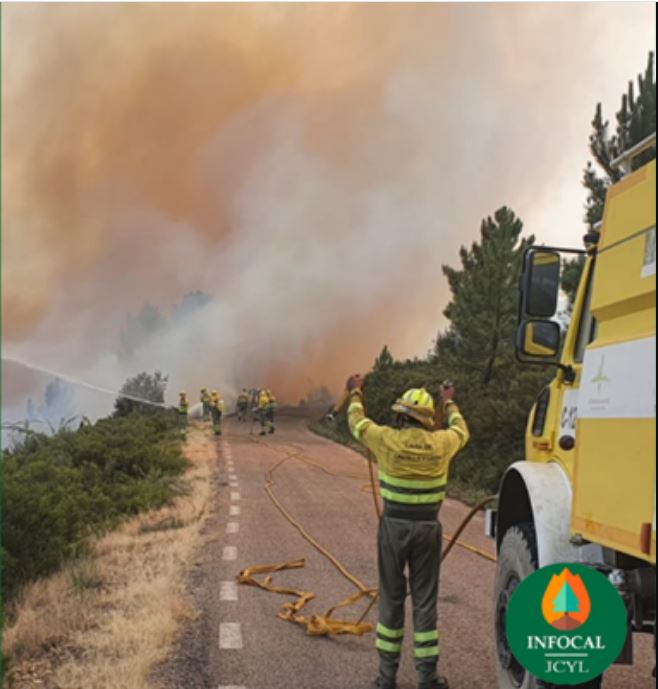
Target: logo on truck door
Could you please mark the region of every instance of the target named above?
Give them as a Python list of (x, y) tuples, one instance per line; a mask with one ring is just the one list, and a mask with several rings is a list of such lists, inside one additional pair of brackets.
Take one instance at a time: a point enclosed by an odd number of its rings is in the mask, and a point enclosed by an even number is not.
[(618, 592), (602, 574), (586, 566), (573, 563), (545, 566), (524, 579), (515, 590), (507, 609), (505, 624), (509, 646), (517, 661), (532, 675), (549, 683), (557, 685), (581, 684), (601, 675), (617, 658), (625, 641), (627, 629), (627, 611)]
[(597, 384), (597, 391), (600, 396), (602, 389), (602, 385), (607, 382), (611, 382), (611, 379), (604, 374), (605, 362), (605, 356), (602, 356), (599, 368), (597, 374), (592, 378), (591, 382)]
[(597, 347), (589, 347), (585, 352), (578, 402), (578, 418), (584, 419), (633, 418), (655, 418), (656, 342), (655, 336)]

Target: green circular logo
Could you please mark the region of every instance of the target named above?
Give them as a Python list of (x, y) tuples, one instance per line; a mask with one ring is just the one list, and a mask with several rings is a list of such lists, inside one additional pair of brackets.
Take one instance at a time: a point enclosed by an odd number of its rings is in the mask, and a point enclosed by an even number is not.
[(579, 684), (602, 674), (617, 658), (625, 642), (627, 630), (627, 613), (622, 599), (607, 578), (592, 568), (577, 564), (566, 563), (546, 566), (536, 571), (521, 582), (510, 600), (506, 616), (506, 632), (509, 645), (517, 661), (529, 672), (538, 678), (557, 685)]

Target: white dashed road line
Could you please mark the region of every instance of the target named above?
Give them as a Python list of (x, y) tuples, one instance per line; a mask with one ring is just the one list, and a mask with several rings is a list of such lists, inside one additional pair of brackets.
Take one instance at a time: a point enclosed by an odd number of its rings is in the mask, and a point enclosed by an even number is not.
[[(236, 622), (226, 622), (219, 625), (219, 649), (224, 650), (241, 650), (243, 646), (241, 624)], [(220, 581), (219, 594), (220, 601), (227, 602), (233, 602), (238, 601), (238, 587), (236, 581)], [(238, 484), (230, 449), (227, 444), (224, 448), (230, 488), (237, 488)], [(237, 559), (237, 547), (228, 545), (223, 548), (222, 557), (223, 561), (233, 561)], [(226, 525), (226, 534), (237, 534), (239, 530), (239, 521), (229, 521)], [(229, 517), (237, 517), (240, 513), (240, 505), (230, 504), (229, 509)], [(242, 685), (219, 685), (217, 689), (247, 689)], [(230, 499), (232, 503), (240, 500), (240, 493), (236, 491), (230, 491)]]
[(243, 648), (242, 636), (240, 623), (230, 623), (220, 623), (219, 632), (219, 645), (220, 649), (233, 650), (238, 650)]
[(238, 601), (238, 589), (236, 581), (221, 581), (220, 584), (220, 601)]
[(237, 547), (233, 546), (226, 546), (223, 548), (222, 559), (225, 561), (233, 561), (237, 559)]

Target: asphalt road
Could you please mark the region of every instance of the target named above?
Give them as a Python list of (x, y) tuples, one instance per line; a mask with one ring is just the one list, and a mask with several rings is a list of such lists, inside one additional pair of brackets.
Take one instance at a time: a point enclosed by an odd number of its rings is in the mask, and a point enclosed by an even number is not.
[[(367, 491), (368, 471), (363, 456), (309, 432), (302, 418), (279, 418), (276, 434), (261, 438), (249, 434), (250, 425), (229, 419), (218, 452), (216, 509), (206, 524), (206, 547), (190, 573), (190, 585), (202, 615), (190, 625), (164, 671), (167, 686), (177, 689), (367, 689), (376, 675), (377, 661), (373, 636), (308, 637), (302, 627), (279, 619), (276, 614), (281, 604), (294, 598), (234, 584), (236, 575), (246, 567), (306, 558), (306, 568), (274, 574), (273, 584), (316, 593), (304, 612), (324, 614), (330, 607), (357, 591), (326, 558), (309, 545), (275, 507), (264, 490), (265, 473), (288, 455), (273, 475), (273, 490), (279, 500), (309, 532), (367, 586), (377, 587), (375, 542), (376, 520), (371, 494)], [(447, 676), (453, 689), (496, 689), (492, 634), (492, 589), (495, 564), (456, 546), (442, 565), (438, 612), (441, 641), (440, 671)], [(652, 640), (645, 636), (637, 639), (635, 666), (612, 668), (603, 684), (608, 689), (646, 689), (656, 686), (650, 676), (653, 660)], [(412, 659), (410, 613), (399, 679), (400, 689), (411, 689), (416, 686)], [(440, 512), (445, 534), (452, 534), (469, 509), (460, 503), (448, 499)], [(477, 515), (461, 537), (464, 541), (494, 554), (493, 543), (483, 535), (483, 518)], [(335, 616), (355, 620), (366, 610), (366, 600)], [(292, 456), (299, 452), (332, 474)], [(376, 604), (366, 619), (376, 623)]]

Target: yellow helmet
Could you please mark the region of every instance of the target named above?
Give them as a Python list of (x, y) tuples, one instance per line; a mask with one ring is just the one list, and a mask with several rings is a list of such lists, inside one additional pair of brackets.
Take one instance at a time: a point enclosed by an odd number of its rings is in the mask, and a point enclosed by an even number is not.
[(211, 394), (215, 396), (217, 396), (219, 394), (217, 390), (215, 389), (213, 389)]
[(414, 388), (406, 391), (395, 403), (392, 407), (393, 411), (399, 413), (406, 415), (421, 423), (430, 429), (434, 424), (435, 407), (433, 398), (424, 388)]

